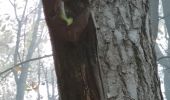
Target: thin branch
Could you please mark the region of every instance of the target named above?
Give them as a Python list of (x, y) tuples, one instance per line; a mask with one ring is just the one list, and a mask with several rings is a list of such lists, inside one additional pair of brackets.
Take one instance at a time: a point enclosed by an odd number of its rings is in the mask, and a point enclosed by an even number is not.
[(18, 51), (17, 54), (20, 62), (22, 62), (21, 57)]
[(0, 76), (5, 73), (11, 70), (15, 67), (29, 62), (41, 59), (49, 57), (53, 56), (52, 55), (51, 53), (50, 55), (46, 55), (41, 57), (30, 59), (17, 64), (11, 67), (0, 73)]
[(38, 7), (35, 8), (29, 12), (28, 13), (26, 16), (26, 17), (30, 17), (28, 16), (33, 13), (33, 12), (37, 10)]
[(20, 19), (18, 17), (16, 9), (16, 5), (15, 0), (14, 1), (14, 2), (13, 4), (11, 0), (9, 0), (9, 1), (13, 7), (14, 9), (15, 16), (18, 22), (19, 23), (20, 23)]
[(4, 81), (2, 80), (4, 79), (13, 71), (9, 70), (11, 71), (7, 71), (9, 72), (7, 73), (3, 76), (1, 76), (1, 80), (0, 81)]
[(14, 3), (10, 0), (8, 1), (10, 2), (13, 7), (14, 5)]
[(28, 0), (26, 0), (26, 1), (22, 15), (21, 20), (22, 21), (23, 21), (25, 14), (28, 2)]

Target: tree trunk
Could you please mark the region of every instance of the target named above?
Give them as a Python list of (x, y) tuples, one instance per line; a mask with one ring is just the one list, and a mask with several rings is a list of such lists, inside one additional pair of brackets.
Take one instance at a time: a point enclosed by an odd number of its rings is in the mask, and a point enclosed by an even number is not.
[(170, 1), (168, 0), (162, 0), (163, 9), (164, 17), (163, 17), (165, 21), (165, 24), (167, 28), (167, 30), (169, 34), (170, 37), (170, 14), (169, 5)]
[[(170, 2), (169, 0), (162, 0), (163, 10), (165, 23), (167, 30), (167, 31), (170, 37), (170, 14), (169, 5), (168, 5)], [(169, 70), (165, 70), (170, 68), (170, 66), (163, 66), (165, 67), (164, 76), (165, 76), (164, 79), (165, 93), (167, 100), (169, 100), (170, 98), (169, 94), (170, 96), (170, 85), (169, 87), (170, 81), (169, 82), (170, 79), (169, 74)], [(168, 53), (168, 56), (170, 56), (170, 38), (168, 38), (168, 51), (167, 49)], [(167, 61), (166, 64), (169, 65), (170, 63), (169, 62), (170, 60), (169, 59), (165, 60)]]
[(143, 0), (134, 1), (134, 0), (129, 1), (119, 0), (109, 2), (104, 0), (98, 4), (95, 10), (97, 24), (100, 29), (97, 33), (98, 35), (99, 49), (98, 54), (99, 52), (99, 60), (101, 67), (102, 65), (102, 70), (104, 77), (105, 94), (107, 95), (107, 100), (163, 100), (161, 93), (160, 86), (160, 82), (158, 78), (157, 69), (156, 58), (150, 31), (149, 20), (149, 5), (148, 0), (143, 1)]
[[(16, 85), (17, 85), (16, 100), (24, 100), (25, 88), (26, 81), (28, 73), (28, 69), (30, 65), (29, 62), (24, 64), (23, 63), (21, 73), (16, 73), (16, 72), (14, 73), (15, 77)], [(38, 16), (36, 20), (34, 29), (32, 35), (32, 40), (28, 49), (28, 50), (27, 54), (26, 59), (27, 60), (31, 59), (33, 54), (36, 47), (39, 43), (37, 41), (37, 36), (38, 28), (41, 16), (41, 9), (42, 5), (40, 1), (38, 8)]]
[(151, 28), (151, 32), (154, 40), (155, 42), (157, 37), (158, 31), (158, 21), (159, 17), (158, 14), (158, 10), (159, 0), (150, 0), (150, 11), (149, 9), (150, 13), (150, 18)]
[(166, 100), (169, 100), (170, 98), (170, 85), (169, 87), (170, 79), (170, 71), (167, 69), (165, 69), (164, 72), (164, 80), (165, 92)]
[[(95, 6), (90, 9), (92, 11), (89, 18), (88, 23), (84, 22), (85, 29), (81, 28), (82, 23), (75, 23), (78, 21), (83, 22), (76, 18), (72, 24), (72, 26), (78, 24), (77, 30), (83, 30), (82, 32), (73, 30), (74, 26), (70, 29), (69, 26), (64, 26), (61, 20), (63, 19), (56, 17), (59, 13), (55, 11), (56, 5), (55, 3), (59, 4), (60, 0), (43, 0), (44, 9), (46, 20), (50, 33), (52, 44), (55, 64), (56, 72), (58, 80), (59, 91), (61, 100), (163, 100), (161, 93), (159, 80), (157, 72), (156, 56), (155, 55), (152, 38), (151, 37), (149, 21), (149, 5), (148, 0), (143, 1), (141, 0), (136, 1), (132, 0), (131, 1), (117, 0), (102, 0), (93, 2)], [(69, 4), (74, 4), (74, 7), (69, 5), (71, 11), (79, 17), (80, 11), (82, 6), (86, 5), (85, 0), (75, 0), (74, 2), (71, 0), (64, 0), (66, 5), (71, 1)], [(68, 29), (73, 32), (70, 36), (68, 30), (61, 30), (64, 29)], [(75, 41), (70, 41), (75, 37), (73, 36), (77, 36)], [(80, 17), (84, 20), (86, 18)]]

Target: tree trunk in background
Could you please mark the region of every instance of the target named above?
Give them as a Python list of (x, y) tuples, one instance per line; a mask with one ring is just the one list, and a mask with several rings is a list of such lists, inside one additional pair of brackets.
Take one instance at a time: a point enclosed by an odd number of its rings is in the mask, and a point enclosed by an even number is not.
[(170, 0), (162, 0), (163, 10), (165, 23), (167, 28), (167, 30), (169, 34), (170, 37), (170, 12), (169, 8)]
[[(26, 81), (28, 73), (28, 69), (30, 65), (29, 63), (29, 62), (22, 65), (22, 69), (20, 73), (16, 73), (16, 72), (14, 73), (15, 77), (16, 85), (17, 85), (16, 100), (24, 100), (25, 88)], [(25, 60), (27, 60), (31, 59), (33, 54), (36, 47), (39, 43), (38, 44), (39, 40), (37, 43), (37, 37), (38, 39), (37, 34), (39, 25), (41, 17), (41, 8), (42, 6), (41, 1), (38, 6), (37, 13), (38, 11), (38, 15), (36, 19), (35, 24), (32, 35), (32, 39), (30, 44), (28, 50)]]
[(48, 76), (48, 72), (47, 68), (46, 68), (42, 65), (43, 66), (43, 70), (45, 79), (46, 88), (47, 90), (46, 91), (48, 99), (49, 100), (51, 100), (50, 97), (49, 85)]
[(55, 85), (55, 82), (54, 75), (55, 77), (54, 68), (52, 68), (51, 71), (51, 79), (52, 91), (51, 100), (55, 100), (55, 87), (56, 89)]
[[(170, 78), (169, 74), (170, 76), (169, 70), (166, 70), (170, 68), (169, 64), (170, 66), (170, 60), (169, 59), (165, 60), (168, 62), (166, 62), (167, 66), (163, 66), (165, 67), (164, 74), (164, 79), (165, 93), (167, 100), (170, 100), (170, 84), (169, 86), (170, 82)], [(165, 23), (167, 30), (167, 31), (170, 37), (170, 11), (169, 8), (170, 0), (162, 0), (163, 10)], [(168, 53), (168, 57), (170, 54), (170, 38), (168, 40), (168, 51), (167, 49)]]
[[(170, 100), (170, 70), (169, 69), (165, 69), (164, 72), (164, 84), (165, 92), (166, 100)], [(169, 67), (170, 67), (170, 66), (165, 66), (166, 68)], [(169, 60), (168, 59), (168, 61), (169, 61)]]
[[(40, 75), (41, 77), (41, 67), (40, 62), (39, 60), (38, 67), (38, 74), (37, 72), (38, 76), (38, 85), (37, 96), (37, 100), (38, 100), (42, 99), (40, 97), (40, 88), (39, 90), (41, 80)], [(38, 50), (39, 50), (39, 49), (38, 48)]]
[(149, 9), (150, 13), (150, 17), (151, 27), (151, 32), (153, 36), (153, 39), (156, 40), (158, 32), (158, 18), (159, 20), (158, 12), (158, 8), (159, 0), (150, 0), (150, 11)]
[[(62, 34), (60, 33), (54, 33), (50, 30), (57, 28), (58, 27), (49, 27), (53, 50), (54, 56), (55, 65), (57, 74), (59, 90), (61, 98), (61, 100), (163, 100), (160, 88), (160, 82), (158, 77), (156, 59), (155, 53), (153, 45), (153, 41), (151, 37), (149, 19), (149, 5), (148, 0), (142, 1), (144, 0), (127, 0), (129, 1), (121, 0), (103, 0), (97, 1), (97, 0), (93, 2), (95, 6), (91, 10), (93, 11), (89, 19), (88, 25), (82, 34), (79, 41), (76, 44), (68, 42), (65, 42), (59, 45), (54, 34)], [(50, 10), (50, 8), (53, 4), (47, 8), (49, 2), (55, 2), (55, 0), (51, 0), (48, 2), (45, 0), (44, 1), (46, 20), (49, 26), (49, 19), (50, 17), (46, 14), (51, 14), (54, 9)], [(72, 1), (73, 4), (79, 1)], [(83, 2), (85, 0), (79, 0)]]

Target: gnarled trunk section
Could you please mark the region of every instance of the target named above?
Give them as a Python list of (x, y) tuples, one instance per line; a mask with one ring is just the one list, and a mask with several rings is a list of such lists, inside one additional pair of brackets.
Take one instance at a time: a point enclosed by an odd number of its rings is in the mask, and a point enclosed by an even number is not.
[[(90, 13), (89, 19), (87, 25), (85, 19), (88, 17), (80, 17), (79, 15), (83, 14), (83, 9), (87, 7), (88, 3), (84, 0), (78, 0), (74, 1), (70, 0), (63, 0), (66, 4), (69, 9), (74, 12), (73, 16), (77, 15), (79, 20), (79, 18), (84, 19), (85, 28), (81, 27), (77, 27), (79, 31), (73, 32), (71, 36), (78, 36), (74, 42), (71, 38), (66, 38), (68, 35), (68, 30), (62, 31), (62, 29), (57, 29), (57, 25), (62, 23), (56, 23), (60, 21), (58, 17), (56, 22), (50, 22), (50, 15), (55, 15), (56, 13), (53, 8), (56, 1), (61, 1), (59, 0), (43, 0), (44, 10), (48, 27), (49, 27), (50, 35), (53, 49), (56, 71), (58, 79), (58, 83), (61, 100), (163, 100), (161, 93), (160, 87), (160, 83), (158, 78), (156, 60), (153, 41), (151, 37), (149, 19), (149, 5), (148, 0), (137, 0), (139, 1), (132, 0), (128, 1), (122, 0), (102, 0), (93, 2), (95, 6), (92, 8), (94, 16), (92, 17)], [(74, 21), (72, 25), (75, 25), (77, 21)], [(65, 27), (70, 27), (68, 26), (62, 26)], [(56, 18), (54, 16), (51, 18)], [(77, 24), (81, 26), (80, 23)]]
[[(85, 7), (78, 9), (79, 7), (73, 10), (75, 15), (73, 16), (74, 20), (72, 24), (70, 26), (66, 26), (63, 21), (60, 17), (59, 13), (57, 13), (61, 11), (54, 11), (55, 5), (55, 3), (59, 4), (60, 0), (43, 0), (44, 10), (47, 24), (49, 28), (52, 45), (54, 58), (55, 65), (58, 82), (59, 91), (61, 100), (102, 100), (101, 97), (100, 92), (99, 90), (101, 81), (99, 81), (100, 78), (97, 57), (97, 45), (96, 33), (94, 25), (90, 11), (85, 11), (90, 9)], [(70, 6), (69, 2), (65, 1), (65, 5), (69, 4), (68, 6)], [(74, 2), (79, 2), (78, 0)], [(72, 7), (75, 5), (71, 6)]]

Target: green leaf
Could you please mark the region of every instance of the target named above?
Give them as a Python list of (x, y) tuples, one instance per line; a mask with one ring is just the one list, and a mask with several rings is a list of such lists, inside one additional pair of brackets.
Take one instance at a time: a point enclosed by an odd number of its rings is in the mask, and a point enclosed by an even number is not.
[(73, 18), (70, 17), (66, 19), (67, 24), (68, 26), (72, 24), (73, 22)]
[(67, 17), (65, 13), (66, 12), (62, 12), (60, 16), (62, 20), (63, 19), (65, 21), (68, 26), (72, 24), (73, 22), (73, 18), (71, 17)]

